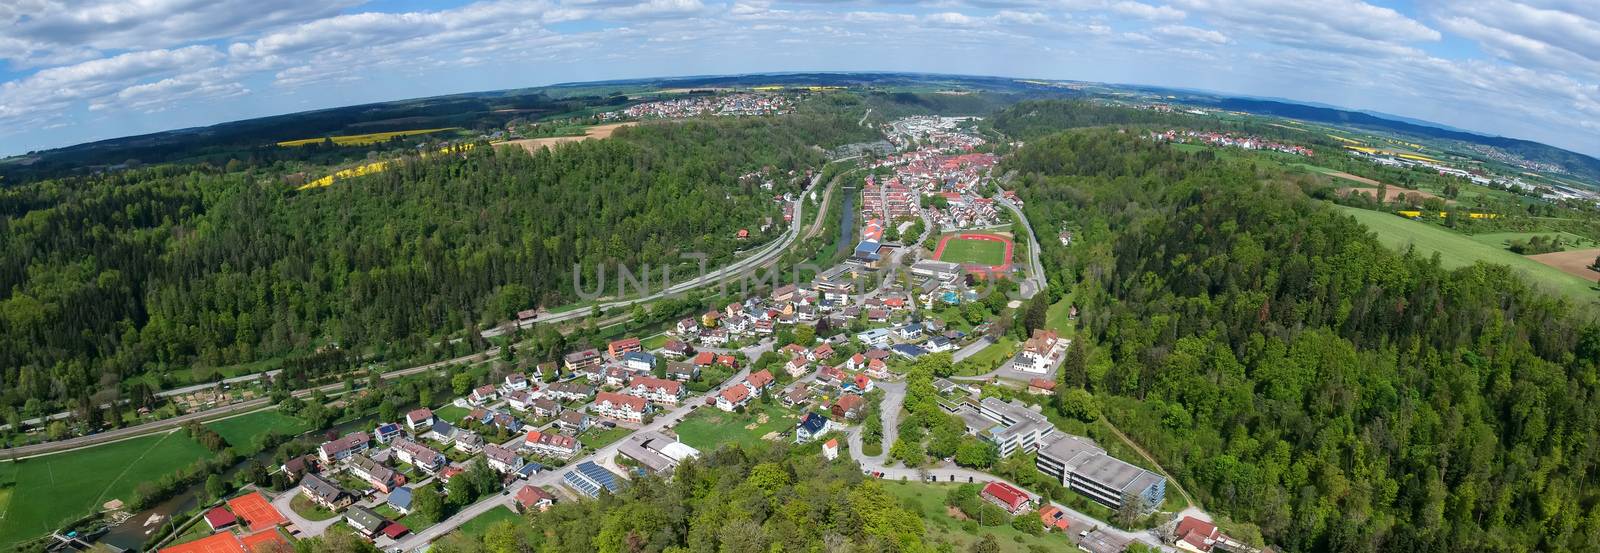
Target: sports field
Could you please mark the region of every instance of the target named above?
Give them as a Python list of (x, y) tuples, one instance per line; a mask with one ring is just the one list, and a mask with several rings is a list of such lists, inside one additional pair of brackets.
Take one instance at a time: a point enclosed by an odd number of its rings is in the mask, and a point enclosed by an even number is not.
[(1470, 237), (1433, 225), (1406, 219), (1393, 214), (1340, 206), (1344, 213), (1351, 215), (1376, 234), (1380, 241), (1393, 248), (1402, 249), (1412, 244), (1424, 256), (1439, 251), (1443, 267), (1453, 268), (1471, 265), (1479, 261), (1509, 266), (1527, 278), (1551, 291), (1584, 303), (1593, 302), (1600, 298), (1600, 293), (1593, 289), (1594, 284), (1549, 266), (1500, 248), (1481, 243)]
[(208, 451), (181, 431), (162, 433), (85, 449), (0, 464), (0, 485), (8, 492), (0, 496), (0, 549), (9, 549), (13, 544), (47, 534), (63, 524), (99, 510), (104, 503), (112, 499), (130, 500), (139, 483), (156, 480), (209, 455)]
[(943, 261), (969, 265), (980, 265), (994, 267), (1001, 270), (1008, 268), (1013, 247), (1009, 238), (994, 234), (961, 233), (943, 236), (934, 253), (934, 258)]

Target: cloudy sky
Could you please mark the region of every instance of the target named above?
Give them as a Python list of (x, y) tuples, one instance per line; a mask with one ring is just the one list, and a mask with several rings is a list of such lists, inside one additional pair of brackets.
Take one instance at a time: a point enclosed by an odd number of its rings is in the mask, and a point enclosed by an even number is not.
[(1600, 1), (1592, 0), (1321, 0), (881, 0), (877, 1), (659, 0), (637, 3), (608, 0), (455, 1), (375, 0), (0, 0), (0, 155), (148, 132), (372, 101), (600, 79), (774, 71), (839, 70), (900, 70), (1167, 85), (1311, 101), (1427, 119), (1475, 131), (1532, 139), (1600, 156)]

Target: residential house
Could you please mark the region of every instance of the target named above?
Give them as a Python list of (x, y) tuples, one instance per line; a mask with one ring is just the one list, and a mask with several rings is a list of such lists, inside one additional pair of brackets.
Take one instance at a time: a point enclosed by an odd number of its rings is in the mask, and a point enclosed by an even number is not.
[(403, 438), (395, 440), (393, 448), (396, 458), (405, 463), (410, 464), (430, 474), (434, 473), (445, 465), (446, 459), (444, 455), (424, 445)]
[(474, 389), (470, 395), (469, 401), (475, 405), (485, 405), (493, 401), (499, 397), (498, 392), (494, 386), (490, 385), (485, 385)]
[(644, 398), (609, 392), (600, 392), (594, 401), (589, 406), (590, 412), (598, 415), (634, 423), (642, 422), (645, 416), (650, 410), (649, 404)]
[(353, 475), (365, 481), (380, 492), (387, 493), (396, 487), (405, 483), (405, 478), (393, 470), (364, 455), (351, 456), (347, 470)]
[(406, 423), (410, 430), (414, 432), (431, 427), (434, 421), (434, 415), (430, 409), (424, 408), (421, 408), (410, 411), (406, 416)]
[(507, 404), (513, 409), (520, 411), (527, 411), (531, 406), (533, 399), (532, 394), (525, 390), (518, 390), (506, 394)]
[(534, 430), (527, 433), (524, 443), (522, 447), (536, 455), (565, 459), (577, 454), (581, 449), (581, 445), (577, 439), (573, 437), (552, 432)]
[(586, 385), (574, 382), (560, 382), (549, 385), (544, 392), (545, 396), (560, 401), (586, 401), (595, 394), (595, 389), (591, 386)]
[(513, 450), (504, 448), (494, 444), (484, 446), (484, 453), (489, 467), (502, 474), (514, 474), (523, 467), (525, 461)]
[(526, 485), (516, 493), (515, 499), (519, 508), (519, 512), (526, 513), (536, 510), (543, 512), (553, 505), (556, 500), (555, 496), (542, 488), (532, 485)]
[(857, 334), (857, 339), (870, 348), (882, 348), (887, 347), (891, 333), (888, 329), (870, 329)]
[(799, 444), (806, 443), (823, 435), (833, 429), (830, 420), (825, 416), (815, 413), (807, 413), (797, 426), (795, 437), (795, 443)]
[(465, 430), (458, 430), (452, 445), (454, 449), (470, 454), (474, 454), (481, 451), (485, 444), (485, 440), (477, 433)]
[(370, 437), (366, 432), (358, 431), (346, 435), (338, 439), (323, 443), (319, 449), (319, 457), (325, 466), (344, 460), (355, 454), (365, 451), (369, 447)]
[(745, 385), (750, 387), (752, 394), (758, 394), (769, 387), (776, 381), (770, 371), (764, 369), (748, 375), (745, 381)]
[(316, 504), (332, 511), (338, 511), (350, 505), (354, 500), (354, 496), (342, 488), (316, 474), (307, 474), (302, 479), (299, 486), (300, 493)]
[(699, 377), (700, 371), (698, 367), (691, 363), (681, 362), (668, 362), (665, 373), (668, 378), (679, 381), (688, 381), (693, 380)]
[(751, 389), (742, 384), (731, 386), (721, 392), (717, 397), (716, 404), (719, 409), (727, 412), (731, 412), (748, 404), (751, 397)]
[(549, 398), (540, 398), (531, 402), (530, 407), (531, 411), (538, 417), (549, 417), (559, 415), (563, 409), (561, 403)]
[(861, 395), (847, 393), (840, 396), (833, 404), (830, 409), (835, 418), (842, 420), (856, 420), (860, 418), (864, 412), (865, 408), (865, 400)]
[(810, 371), (810, 366), (805, 357), (801, 356), (797, 356), (785, 364), (785, 372), (795, 379)]
[(680, 403), (686, 394), (686, 390), (682, 383), (677, 381), (641, 375), (634, 376), (621, 391), (626, 394), (643, 398), (653, 403), (676, 406)]
[(355, 505), (345, 511), (344, 520), (349, 526), (368, 538), (373, 538), (378, 535), (386, 520), (380, 515), (366, 507)]
[(1016, 515), (1031, 509), (1033, 499), (1028, 493), (1009, 484), (1001, 481), (991, 481), (984, 486), (980, 493), (980, 497), (1002, 508), (1012, 515)]
[(639, 351), (633, 351), (627, 353), (622, 356), (622, 360), (625, 367), (630, 370), (638, 372), (644, 372), (648, 373), (654, 369), (656, 362), (655, 356), (645, 352)]
[(403, 516), (409, 514), (412, 506), (413, 492), (411, 488), (407, 487), (400, 487), (391, 491), (384, 502)]
[(641, 339), (630, 337), (609, 342), (607, 347), (608, 353), (614, 358), (621, 358), (625, 353), (639, 352), (643, 352)]
[(555, 422), (555, 426), (571, 434), (580, 434), (589, 428), (592, 423), (592, 419), (586, 414), (578, 410), (567, 410), (559, 415)]
[(685, 342), (680, 340), (668, 340), (660, 350), (664, 356), (673, 359), (684, 359), (693, 353), (693, 349)]
[(403, 432), (402, 427), (396, 423), (384, 423), (377, 425), (373, 433), (374, 439), (380, 444), (385, 444), (393, 439), (401, 436)]
[(598, 366), (602, 363), (602, 358), (598, 350), (592, 348), (566, 354), (564, 357), (564, 363), (567, 370), (571, 372), (576, 372), (582, 369)]

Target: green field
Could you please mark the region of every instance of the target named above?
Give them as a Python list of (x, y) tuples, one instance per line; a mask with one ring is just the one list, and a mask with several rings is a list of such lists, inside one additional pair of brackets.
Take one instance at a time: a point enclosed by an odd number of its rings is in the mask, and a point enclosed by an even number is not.
[(1049, 551), (1063, 551), (1076, 550), (1075, 545), (1060, 533), (1033, 536), (1017, 530), (1008, 525), (978, 527), (977, 534), (968, 533), (963, 527), (964, 521), (956, 519), (949, 514), (944, 503), (946, 494), (958, 484), (931, 484), (919, 482), (883, 481), (884, 490), (900, 499), (903, 506), (913, 507), (923, 518), (928, 543), (948, 542), (954, 544), (957, 551), (966, 551), (985, 534), (994, 534), (1002, 552), (1028, 552), (1031, 545), (1039, 545)]
[[(708, 453), (724, 444), (735, 443), (747, 447), (762, 443), (763, 436), (775, 432), (780, 435), (786, 435), (798, 422), (798, 414), (783, 408), (775, 398), (771, 405), (761, 406), (758, 399), (751, 402), (745, 414), (724, 412), (712, 406), (701, 407), (676, 425), (675, 430), (682, 442)], [(766, 416), (763, 423), (762, 415)]]
[[(139, 483), (158, 479), (209, 455), (209, 451), (180, 431), (162, 433), (80, 450), (19, 461), (0, 463), (0, 481), (10, 493), (0, 498), (0, 548), (10, 548), (13, 544), (47, 534), (62, 525), (99, 510), (102, 504), (112, 499), (130, 500)], [(18, 497), (26, 498), (23, 505), (4, 500)]]
[(1510, 266), (1532, 282), (1552, 292), (1561, 294), (1580, 302), (1592, 302), (1600, 297), (1593, 289), (1593, 284), (1559, 270), (1500, 248), (1482, 243), (1470, 237), (1437, 226), (1410, 220), (1391, 214), (1348, 207), (1339, 206), (1345, 213), (1353, 216), (1377, 235), (1380, 241), (1393, 248), (1400, 249), (1413, 245), (1424, 256), (1439, 252), (1444, 268), (1455, 268), (1471, 265), (1479, 261)]
[(219, 434), (241, 454), (250, 455), (260, 451), (258, 440), (270, 431), (275, 431), (282, 435), (293, 436), (310, 430), (309, 425), (300, 419), (283, 414), (275, 409), (268, 409), (205, 424)]
[(956, 238), (949, 241), (945, 246), (938, 259), (943, 261), (966, 264), (973, 264), (993, 266), (1006, 263), (1004, 243), (990, 240), (972, 240)]
[(1499, 248), (1506, 248), (1509, 241), (1514, 240), (1520, 240), (1525, 241), (1536, 236), (1558, 236), (1570, 249), (1579, 248), (1591, 248), (1596, 246), (1596, 242), (1575, 234), (1565, 232), (1555, 231), (1553, 232), (1513, 232), (1491, 233), (1473, 235), (1468, 237), (1477, 242)]
[(494, 523), (504, 520), (519, 520), (519, 515), (504, 506), (498, 506), (463, 523), (457, 531), (474, 536), (482, 536)]

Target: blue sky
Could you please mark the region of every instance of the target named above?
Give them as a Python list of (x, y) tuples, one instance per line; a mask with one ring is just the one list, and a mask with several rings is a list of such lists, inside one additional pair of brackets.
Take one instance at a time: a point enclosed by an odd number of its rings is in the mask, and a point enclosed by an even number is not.
[(902, 70), (1165, 85), (1318, 102), (1420, 118), (1481, 132), (1536, 140), (1600, 156), (1600, 3), (1593, 0), (1426, 0), (1394, 3), (1357, 0), (889, 0), (734, 1), (650, 0), (421, 1), (417, 0), (13, 0), (0, 4), (0, 155), (149, 132), (364, 102), (585, 80), (747, 72), (830, 70)]

